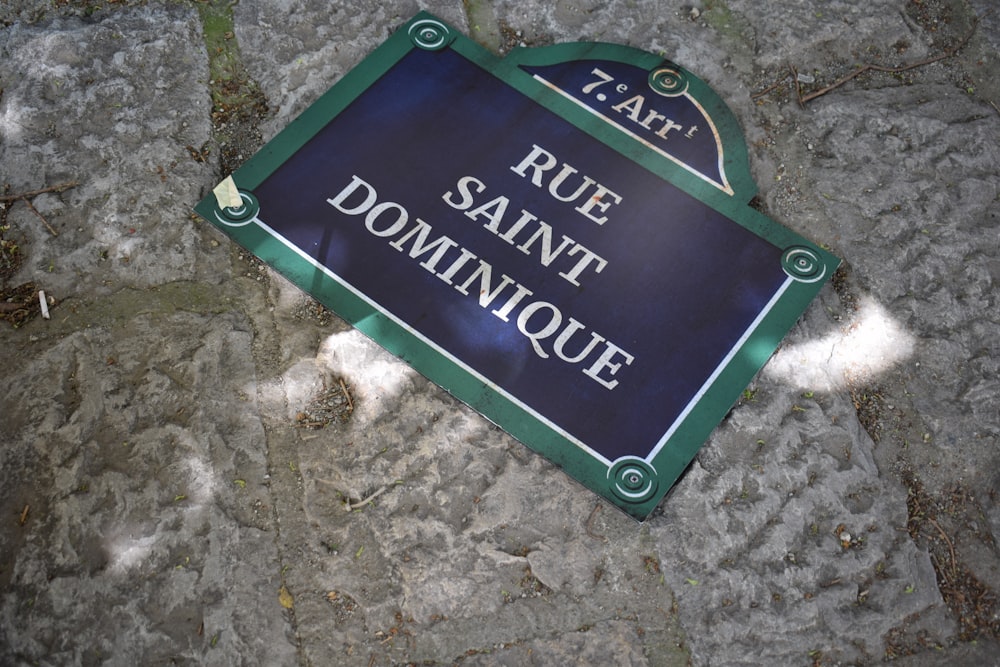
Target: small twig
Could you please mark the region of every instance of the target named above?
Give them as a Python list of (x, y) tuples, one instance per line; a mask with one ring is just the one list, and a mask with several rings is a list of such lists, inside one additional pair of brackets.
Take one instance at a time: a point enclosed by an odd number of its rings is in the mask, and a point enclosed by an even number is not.
[(833, 90), (852, 80), (863, 73), (870, 71), (875, 71), (889, 73), (899, 73), (938, 62), (954, 55), (968, 43), (975, 31), (979, 20), (975, 20), (970, 30), (956, 46), (938, 55), (919, 61), (896, 67), (886, 67), (868, 64), (862, 66), (826, 87), (808, 94), (801, 99), (804, 104)]
[(751, 99), (755, 100), (765, 96), (769, 93), (773, 91), (782, 85), (786, 79), (782, 78), (777, 81), (763, 90), (758, 92), (751, 95)]
[(349, 411), (353, 412), (354, 406), (349, 392), (345, 382), (344, 382), (343, 378), (339, 378), (339, 382), (343, 393), (347, 401)]
[(991, 100), (988, 100), (988, 102), (995, 110), (999, 115), (1000, 113), (1000, 108), (996, 103)]
[(804, 108), (804, 103), (799, 79), (797, 69), (793, 65), (789, 65), (790, 73), (795, 89), (797, 102), (800, 108)]
[(30, 509), (30, 505), (26, 504), (20, 516), (19, 525), (23, 526), (26, 522)]
[(376, 498), (389, 490), (390, 486), (383, 486), (366, 498), (356, 503), (351, 503), (349, 499), (345, 501), (344, 506), (345, 506), (345, 510), (350, 511), (358, 509), (372, 502)]
[(934, 518), (927, 517), (928, 522), (932, 524), (937, 529), (948, 546), (950, 552), (951, 562), (951, 566), (953, 577), (957, 578), (957, 571), (955, 550), (952, 542), (944, 531)]
[(28, 198), (32, 198), (41, 194), (48, 193), (60, 193), (68, 189), (75, 187), (79, 185), (78, 180), (64, 183), (26, 192), (15, 194), (6, 194), (0, 195), (0, 203), (9, 203)]
[(51, 226), (44, 217), (34, 206), (30, 199), (25, 198), (23, 200), (26, 205), (29, 209), (33, 213), (41, 220), (43, 224), (50, 233), (54, 236), (58, 236), (58, 233)]
[(593, 538), (606, 543), (608, 541), (605, 535), (598, 534), (593, 531), (593, 523), (602, 506), (599, 500), (585, 522), (585, 528), (587, 535)]
[(59, 193), (63, 191), (79, 185), (78, 181), (73, 181), (13, 195), (7, 194), (0, 195), (0, 203), (13, 203), (17, 201), (23, 201), (26, 205), (42, 222), (48, 231), (54, 236), (58, 236), (57, 232), (48, 222), (45, 218), (34, 206), (31, 199), (41, 194), (48, 193)]
[(295, 426), (297, 428), (323, 428), (330, 422), (322, 420), (318, 421), (301, 421), (296, 423)]
[[(895, 67), (888, 67), (871, 64), (862, 65), (829, 85), (804, 95), (802, 93), (794, 67), (790, 67), (791, 77), (796, 90), (798, 101), (801, 106), (840, 87), (864, 73), (872, 71), (896, 74), (935, 63), (953, 56), (966, 46), (971, 39), (978, 25), (978, 19), (975, 19), (969, 31), (956, 46), (935, 56), (911, 63)], [(783, 77), (770, 86), (759, 92), (751, 95), (751, 99), (758, 99), (777, 89), (788, 77)]]

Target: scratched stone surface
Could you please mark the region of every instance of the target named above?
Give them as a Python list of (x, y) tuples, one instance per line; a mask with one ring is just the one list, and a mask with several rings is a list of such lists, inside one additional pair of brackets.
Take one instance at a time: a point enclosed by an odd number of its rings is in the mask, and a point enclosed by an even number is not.
[[(815, 302), (657, 511), (643, 525), (625, 517), (188, 215), (191, 207), (224, 176), (199, 2), (102, 3), (19, 0), (0, 6), (0, 179), (14, 194), (74, 180), (80, 185), (30, 200), (57, 236), (21, 201), (6, 205), (4, 238), (19, 243), (24, 262), (2, 288), (33, 281), (56, 299), (50, 319), (0, 325), (0, 522), (0, 664), (519, 665), (529, 664), (704, 665), (813, 664), (998, 665), (1000, 566), (998, 323), (1000, 86), (995, 82), (1000, 19), (988, 0), (803, 4), (497, 0), (490, 3), (433, 2), (420, 4), (494, 50), (584, 40), (629, 44), (673, 59), (705, 79), (728, 102), (745, 130), (761, 208), (774, 219), (844, 257), (845, 268)], [(314, 0), (240, 0), (223, 29), (240, 65), (268, 101), (243, 146), (273, 136), (419, 8), (414, 2), (336, 4)], [(788, 74), (794, 66), (804, 94), (828, 85), (863, 61), (892, 66), (934, 58), (972, 34), (958, 55), (904, 72), (866, 74), (799, 107)]]
[(207, 64), (195, 11), (172, 4), (164, 8), (127, 9), (85, 18), (73, 14), (16, 22), (0, 31), (0, 134), (0, 174), (13, 193), (73, 180), (81, 184), (61, 194), (42, 194), (32, 201), (58, 235), (52, 235), (21, 201), (11, 205), (5, 218), (26, 259), (10, 284), (33, 281), (55, 299), (51, 321), (34, 321), (15, 331), (4, 321), (0, 467), (4, 524), (0, 542), (0, 664), (235, 664), (247, 654), (265, 664), (289, 664), (296, 654), (277, 596), (281, 564), (273, 537), (275, 521), (267, 485), (266, 438), (253, 403), (256, 372), (252, 354), (253, 334), (248, 317), (228, 300), (219, 282), (231, 283), (229, 251), (191, 221), (188, 204), (213, 180), (212, 166), (192, 159), (185, 146), (203, 144), (211, 135), (203, 73)]

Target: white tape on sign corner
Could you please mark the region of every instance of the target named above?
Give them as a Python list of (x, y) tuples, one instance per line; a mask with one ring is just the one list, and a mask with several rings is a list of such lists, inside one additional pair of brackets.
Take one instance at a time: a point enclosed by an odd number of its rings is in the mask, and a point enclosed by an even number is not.
[(230, 174), (213, 189), (213, 193), (220, 208), (239, 208), (242, 204), (242, 199), (234, 180)]

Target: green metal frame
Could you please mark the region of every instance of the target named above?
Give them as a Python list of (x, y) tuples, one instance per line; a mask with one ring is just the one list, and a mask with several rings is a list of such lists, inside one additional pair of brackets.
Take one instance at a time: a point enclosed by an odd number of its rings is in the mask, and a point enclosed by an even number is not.
[(612, 462), (579, 447), (514, 399), (498, 391), (489, 381), (468, 371), (459, 361), (374, 304), (300, 250), (290, 246), (247, 211), (236, 214), (230, 209), (221, 209), (211, 194), (194, 209), (247, 249), (386, 348), (584, 484), (637, 519), (643, 520), (657, 505), (840, 263), (832, 254), (768, 219), (746, 204), (756, 191), (748, 166), (746, 145), (737, 121), (725, 103), (702, 81), (687, 71), (688, 91), (712, 117), (724, 148), (726, 174), (733, 193), (727, 194), (641, 144), (520, 69), (520, 65), (544, 65), (583, 59), (612, 60), (651, 69), (674, 64), (647, 52), (619, 45), (594, 43), (565, 44), (537, 49), (517, 49), (502, 60), (427, 12), (420, 12), (346, 75), (232, 175), (248, 202), (256, 188), (413, 48), (451, 49), (580, 129), (775, 245), (788, 250), (789, 278), (779, 299), (759, 320), (751, 336), (733, 355), (661, 446), (650, 456)]

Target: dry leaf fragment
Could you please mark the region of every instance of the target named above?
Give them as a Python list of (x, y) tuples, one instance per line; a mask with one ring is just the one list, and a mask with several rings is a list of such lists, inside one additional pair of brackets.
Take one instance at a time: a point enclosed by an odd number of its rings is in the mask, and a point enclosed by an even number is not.
[(279, 602), (284, 609), (292, 609), (294, 605), (294, 600), (292, 595), (283, 584), (278, 593)]

